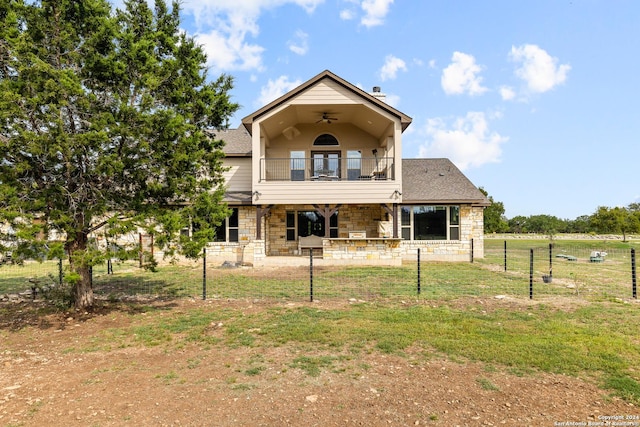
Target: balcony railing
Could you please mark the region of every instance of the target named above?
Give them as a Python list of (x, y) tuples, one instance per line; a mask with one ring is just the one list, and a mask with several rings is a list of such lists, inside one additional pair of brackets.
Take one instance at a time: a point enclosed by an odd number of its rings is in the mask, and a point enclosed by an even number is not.
[(395, 179), (393, 157), (361, 158), (327, 157), (323, 158), (316, 157), (314, 158), (273, 158), (261, 159), (260, 168), (260, 181), (385, 181)]

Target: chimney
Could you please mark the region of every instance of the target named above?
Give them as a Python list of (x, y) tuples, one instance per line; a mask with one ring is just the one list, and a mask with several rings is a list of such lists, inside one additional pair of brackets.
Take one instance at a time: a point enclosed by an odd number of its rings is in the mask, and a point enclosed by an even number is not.
[(386, 102), (386, 94), (382, 93), (381, 90), (380, 86), (374, 86), (371, 95), (383, 102)]

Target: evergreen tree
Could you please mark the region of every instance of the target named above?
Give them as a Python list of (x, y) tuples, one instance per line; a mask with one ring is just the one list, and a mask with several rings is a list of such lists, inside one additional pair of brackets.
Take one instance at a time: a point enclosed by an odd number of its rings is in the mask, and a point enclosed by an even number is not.
[(494, 201), (493, 197), (488, 195), (488, 193), (484, 188), (480, 187), (479, 189), (488, 199), (491, 204), (484, 209), (484, 233), (497, 233), (506, 232), (508, 229), (508, 224), (504, 215), (505, 209), (503, 203)]
[[(124, 10), (112, 14), (107, 0), (44, 0), (28, 4), (21, 0), (0, 0), (0, 154), (0, 221), (11, 225), (22, 247), (36, 247), (57, 236), (64, 240), (62, 246), (69, 256), (73, 273), (68, 276), (74, 283), (73, 297), (76, 307), (89, 307), (94, 303), (89, 272), (91, 266), (103, 260), (106, 255), (89, 239), (99, 235), (108, 238), (143, 227), (156, 236), (155, 243), (170, 252), (179, 250), (191, 257), (197, 256), (206, 242), (213, 240), (215, 228), (226, 217), (228, 210), (222, 201), (222, 142), (210, 137), (211, 129), (220, 128), (238, 107), (228, 99), (233, 79), (225, 74), (210, 82), (205, 69), (206, 58), (202, 49), (179, 28), (179, 6), (175, 1), (170, 9), (163, 0), (157, 0), (152, 10), (145, 0), (127, 0)], [(198, 231), (191, 240), (180, 236), (180, 230), (191, 222), (196, 222)]]

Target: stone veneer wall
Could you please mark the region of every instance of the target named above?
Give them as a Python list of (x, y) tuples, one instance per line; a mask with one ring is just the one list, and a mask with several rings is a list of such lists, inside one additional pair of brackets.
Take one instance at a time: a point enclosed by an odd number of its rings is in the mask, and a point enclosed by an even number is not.
[[(460, 241), (402, 241), (394, 248), (370, 241), (351, 240), (347, 243), (343, 241), (325, 242), (324, 257), (343, 264), (350, 257), (358, 262), (393, 264), (397, 263), (397, 259), (416, 260), (417, 248), (421, 248), (421, 259), (429, 261), (470, 261), (471, 239), (473, 239), (474, 258), (484, 258), (483, 219), (483, 208), (460, 205)], [(312, 205), (279, 205), (272, 208), (266, 220), (263, 218), (262, 231), (267, 240), (256, 240), (255, 206), (239, 206), (239, 243), (211, 243), (207, 249), (208, 262), (221, 263), (225, 261), (250, 265), (262, 265), (266, 256), (291, 256), (297, 253), (297, 241), (286, 241), (286, 211), (314, 210)], [(391, 237), (392, 229), (392, 222), (380, 205), (352, 205), (339, 208), (338, 234), (341, 239), (349, 238), (349, 231), (365, 231), (368, 238)], [(388, 234), (381, 237), (379, 228), (381, 222)]]
[[(349, 238), (349, 231), (365, 231), (367, 237), (379, 238), (378, 228), (378, 224), (382, 219), (386, 219), (386, 214), (380, 205), (352, 205), (340, 207), (338, 217), (338, 238)], [(298, 241), (286, 241), (286, 211), (315, 211), (314, 207), (310, 205), (279, 205), (272, 208), (268, 219), (266, 228), (267, 234), (267, 252), (269, 256), (288, 255), (295, 255), (298, 248)]]
[(404, 258), (408, 260), (415, 260), (417, 256), (417, 249), (420, 248), (421, 252), (421, 260), (442, 261), (471, 261), (471, 241), (473, 238), (473, 244), (474, 258), (484, 258), (483, 219), (483, 207), (476, 207), (460, 205), (460, 241), (425, 240), (402, 241)]
[(265, 255), (264, 246), (264, 240), (255, 241), (256, 233), (256, 208), (253, 206), (237, 206), (238, 210), (238, 242), (211, 242), (207, 247), (207, 261), (216, 264), (221, 264), (225, 262), (253, 265), (263, 259)]
[(400, 239), (329, 239), (323, 241), (323, 260), (335, 265), (346, 264), (373, 265), (381, 265), (398, 266), (402, 264), (403, 252)]

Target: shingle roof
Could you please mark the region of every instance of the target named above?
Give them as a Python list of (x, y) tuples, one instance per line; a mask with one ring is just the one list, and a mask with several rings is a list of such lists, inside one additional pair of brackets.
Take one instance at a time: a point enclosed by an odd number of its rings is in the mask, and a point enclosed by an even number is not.
[(252, 196), (250, 191), (235, 191), (233, 192), (227, 192), (224, 197), (224, 201), (231, 205), (252, 205)]
[(246, 157), (251, 157), (252, 146), (251, 137), (247, 131), (242, 125), (236, 129), (220, 130), (216, 130), (212, 132), (214, 138), (226, 141), (223, 150), (226, 156), (239, 157), (237, 156)]
[(402, 159), (402, 174), (403, 184), (402, 197), (403, 203), (471, 203), (477, 205), (486, 206), (490, 204), (488, 200), (472, 182), (449, 160), (445, 158), (435, 159)]

